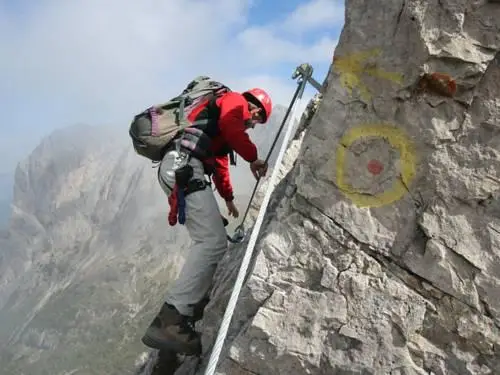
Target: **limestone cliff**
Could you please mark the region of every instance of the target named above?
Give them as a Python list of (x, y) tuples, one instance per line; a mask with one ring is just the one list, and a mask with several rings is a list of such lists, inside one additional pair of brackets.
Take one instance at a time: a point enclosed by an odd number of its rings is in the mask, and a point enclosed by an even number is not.
[[(254, 261), (236, 307), (217, 373), (242, 375), (269, 374), (483, 375), (500, 373), (500, 126), (500, 3), (486, 0), (347, 0), (345, 23), (324, 87), (323, 98), (302, 140), (294, 165), (275, 190), (255, 251)], [(175, 374), (203, 374), (245, 247), (232, 248), (219, 266), (205, 317), (199, 328), (203, 333), (204, 354), (201, 359), (187, 358)], [(142, 373), (151, 373), (154, 355)]]

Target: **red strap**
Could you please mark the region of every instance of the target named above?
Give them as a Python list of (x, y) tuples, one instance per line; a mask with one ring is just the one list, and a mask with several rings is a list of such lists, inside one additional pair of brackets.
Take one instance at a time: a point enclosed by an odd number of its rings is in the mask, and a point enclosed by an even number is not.
[(177, 201), (177, 186), (175, 183), (172, 193), (168, 196), (168, 200), (170, 207), (170, 211), (168, 217), (169, 222), (170, 226), (175, 226), (177, 223), (178, 208)]

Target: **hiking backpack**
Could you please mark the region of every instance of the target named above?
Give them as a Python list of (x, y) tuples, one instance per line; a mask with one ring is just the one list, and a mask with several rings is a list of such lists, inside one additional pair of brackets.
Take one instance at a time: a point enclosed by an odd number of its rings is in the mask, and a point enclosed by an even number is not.
[[(141, 155), (153, 161), (161, 161), (167, 148), (172, 140), (186, 128), (192, 125), (198, 125), (198, 121), (191, 124), (187, 118), (190, 113), (197, 105), (203, 101), (223, 94), (231, 91), (228, 87), (219, 82), (213, 80), (207, 76), (199, 76), (190, 82), (181, 94), (162, 104), (152, 106), (134, 117), (129, 129), (129, 134), (132, 139), (133, 146), (137, 154)], [(199, 122), (205, 122), (209, 120), (200, 120)]]

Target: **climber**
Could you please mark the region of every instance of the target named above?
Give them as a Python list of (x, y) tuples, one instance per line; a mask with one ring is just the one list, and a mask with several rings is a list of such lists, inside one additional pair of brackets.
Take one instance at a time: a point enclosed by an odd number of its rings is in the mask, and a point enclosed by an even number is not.
[[(185, 215), (182, 219), (192, 240), (192, 244), (180, 274), (172, 285), (158, 314), (147, 329), (141, 341), (147, 346), (158, 349), (165, 349), (188, 355), (201, 353), (201, 338), (199, 333), (194, 330), (194, 323), (202, 318), (203, 310), (208, 300), (208, 293), (216, 267), (228, 247), (224, 224), (212, 189), (207, 187), (210, 183), (205, 179), (205, 175), (211, 176), (216, 189), (225, 202), (229, 216), (238, 217), (239, 213), (234, 203), (234, 198), (229, 172), (229, 153), (233, 150), (249, 163), (251, 171), (256, 179), (265, 175), (267, 171), (267, 163), (258, 158), (257, 148), (245, 131), (259, 123), (265, 124), (272, 112), (272, 103), (268, 94), (261, 89), (255, 88), (242, 93), (228, 92), (215, 99), (206, 101), (193, 108), (188, 117), (190, 122), (207, 119), (205, 126), (193, 126), (185, 129), (185, 134), (175, 141), (167, 151), (160, 164), (158, 178), (161, 187), (168, 196), (171, 209), (169, 220), (170, 226), (181, 220), (180, 210)], [(179, 200), (178, 190), (185, 191), (182, 204)]]

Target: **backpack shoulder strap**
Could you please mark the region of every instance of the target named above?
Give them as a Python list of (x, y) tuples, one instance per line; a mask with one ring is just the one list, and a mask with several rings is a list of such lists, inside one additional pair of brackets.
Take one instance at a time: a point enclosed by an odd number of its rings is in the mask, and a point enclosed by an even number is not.
[(194, 126), (204, 129), (208, 127), (213, 123), (218, 121), (220, 114), (220, 110), (216, 102), (221, 95), (212, 94), (207, 103), (205, 107), (200, 113), (192, 124)]

